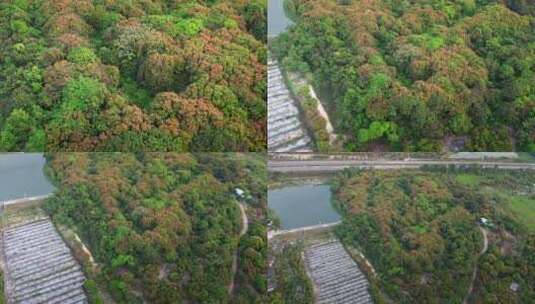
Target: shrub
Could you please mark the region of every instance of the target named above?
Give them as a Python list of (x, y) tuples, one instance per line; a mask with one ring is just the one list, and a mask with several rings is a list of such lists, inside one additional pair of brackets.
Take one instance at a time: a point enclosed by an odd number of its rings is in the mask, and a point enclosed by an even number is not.
[(84, 65), (90, 63), (96, 62), (98, 59), (97, 55), (91, 49), (84, 47), (76, 47), (78, 48), (73, 48), (69, 53), (67, 59), (72, 62), (75, 63)]
[(192, 37), (198, 34), (203, 28), (204, 27), (204, 23), (202, 19), (198, 18), (190, 18), (186, 19), (183, 19), (177, 22), (174, 27), (172, 31), (173, 36), (183, 36)]
[(63, 92), (63, 103), (64, 108), (74, 111), (76, 110), (83, 111), (87, 110), (90, 105), (92, 107), (100, 105), (103, 101), (105, 91), (105, 87), (98, 81), (92, 78), (81, 76), (78, 78), (70, 81), (64, 89)]

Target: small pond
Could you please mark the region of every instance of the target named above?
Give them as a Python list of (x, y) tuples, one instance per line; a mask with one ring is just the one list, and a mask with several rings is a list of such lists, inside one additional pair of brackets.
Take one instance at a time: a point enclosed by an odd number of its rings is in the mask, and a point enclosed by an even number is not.
[(273, 210), (280, 219), (281, 225), (281, 229), (292, 229), (315, 225), (335, 222), (341, 219), (340, 215), (336, 212), (331, 203), (331, 195), (330, 186), (322, 184), (320, 185), (306, 184), (304, 185), (292, 186), (270, 190), (268, 190), (268, 206)]
[(288, 26), (292, 23), (290, 19), (286, 16), (284, 8), (284, 0), (268, 0), (268, 37), (274, 37), (285, 31)]
[(54, 191), (54, 187), (48, 180), (43, 171), (44, 166), (46, 161), (42, 153), (0, 153), (0, 201), (48, 194)]

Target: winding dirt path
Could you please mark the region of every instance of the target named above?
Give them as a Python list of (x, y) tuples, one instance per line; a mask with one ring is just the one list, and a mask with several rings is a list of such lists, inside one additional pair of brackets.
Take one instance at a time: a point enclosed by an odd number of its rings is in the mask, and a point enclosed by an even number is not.
[[(463, 302), (463, 304), (467, 304), (470, 297), (473, 291), (474, 283), (477, 276), (478, 268), (477, 261), (473, 271), (470, 286), (468, 290), (468, 292)], [(480, 226), (479, 227), (479, 228), (483, 236), (483, 247), (478, 256), (478, 261), (480, 256), (484, 254), (488, 249), (488, 234), (487, 230), (486, 230)]]
[[(232, 273), (231, 282), (229, 286), (228, 291), (229, 295), (232, 295), (234, 289), (235, 283), (234, 284), (236, 273), (237, 273), (238, 263), (238, 256), (239, 248), (237, 248), (233, 256), (232, 269)], [(239, 239), (240, 238), (247, 233), (248, 229), (248, 220), (245, 207), (242, 203), (238, 203), (239, 209), (240, 207), (242, 225), (241, 226), (241, 230), (239, 235)]]
[(484, 238), (484, 245), (480, 253), (480, 256), (484, 254), (488, 249), (488, 232), (484, 228), (480, 227), (479, 228)]
[(242, 203), (239, 203), (239, 206), (241, 213), (242, 224), (242, 228), (240, 232), (240, 238), (247, 233), (248, 229), (248, 220), (245, 207)]

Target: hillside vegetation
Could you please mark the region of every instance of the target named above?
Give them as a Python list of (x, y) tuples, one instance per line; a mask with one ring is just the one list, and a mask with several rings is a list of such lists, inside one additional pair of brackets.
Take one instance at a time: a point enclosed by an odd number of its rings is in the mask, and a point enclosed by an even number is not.
[[(436, 169), (393, 171), (347, 171), (338, 175), (333, 182), (335, 203), (344, 218), (342, 225), (337, 228), (337, 234), (346, 245), (360, 249), (370, 261), (378, 274), (380, 288), (384, 297), (378, 295), (377, 302), (384, 298), (397, 299), (399, 303), (462, 303), (467, 296), (474, 269), (478, 269), (469, 303), (529, 303), (535, 296), (532, 283), (535, 279), (535, 261), (532, 253), (535, 248), (535, 231), (524, 220), (531, 215), (519, 213), (515, 205), (520, 198), (526, 206), (535, 204), (534, 172), (495, 171), (474, 168), (457, 172), (453, 169)], [(479, 226), (487, 231), (489, 242), (488, 250), (483, 253), (483, 239), (482, 232), (477, 223), (480, 217), (486, 217), (492, 224)], [(510, 291), (510, 287), (513, 282), (520, 286), (517, 292)]]
[[(269, 304), (288, 304), (292, 303), (299, 304), (312, 304), (314, 300), (314, 294), (312, 282), (307, 273), (305, 263), (303, 256), (303, 252), (304, 248), (302, 243), (298, 242), (295, 244), (289, 243), (281, 246), (282, 248), (272, 253), (275, 257), (275, 261), (273, 267), (275, 273), (273, 278), (276, 283), (276, 288), (269, 296)], [(272, 249), (270, 242), (270, 250)]]
[(149, 0), (116, 1), (92, 0), (7, 0), (0, 4), (0, 127), (0, 150), (56, 151), (60, 150), (83, 151), (264, 151), (266, 138), (266, 0), (241, 1), (221, 0), (177, 1)]
[(460, 0), (456, 1), (429, 0), (403, 1), (381, 0), (286, 0), (286, 7), (296, 24), (272, 42), (272, 50), (286, 69), (303, 73), (311, 79), (334, 122), (336, 131), (346, 136), (345, 149), (353, 151), (387, 150), (404, 151), (435, 151), (460, 149), (474, 151), (535, 151), (535, 14), (533, 1)]
[[(97, 153), (93, 154), (64, 153), (48, 155), (47, 171), (59, 190), (44, 206), (54, 222), (73, 228), (88, 247), (99, 267), (87, 275), (94, 280), (119, 303), (226, 303), (251, 303), (260, 302), (265, 293), (266, 233), (263, 223), (266, 203), (266, 171), (262, 155), (210, 154), (156, 154)], [(247, 196), (242, 202), (248, 206), (249, 231), (240, 239), (241, 220), (240, 211), (234, 191), (235, 187), (245, 189)], [(239, 258), (235, 283), (241, 287), (229, 296), (228, 290), (233, 276), (232, 261), (236, 252)]]

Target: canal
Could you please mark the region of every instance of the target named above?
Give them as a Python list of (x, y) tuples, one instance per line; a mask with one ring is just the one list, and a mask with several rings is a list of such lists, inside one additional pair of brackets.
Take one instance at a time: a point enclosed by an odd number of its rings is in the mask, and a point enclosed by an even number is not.
[(331, 203), (331, 193), (329, 185), (321, 184), (319, 185), (309, 184), (292, 186), (270, 190), (268, 190), (268, 207), (271, 208), (280, 219), (281, 229), (285, 230), (305, 227), (320, 224), (332, 223), (341, 220), (340, 216), (333, 207)]
[(0, 153), (0, 201), (49, 194), (55, 189), (44, 174), (43, 169), (46, 161), (43, 154), (35, 153)]
[(292, 23), (290, 19), (286, 16), (284, 8), (284, 0), (268, 0), (268, 37), (274, 37), (285, 31), (288, 26)]

